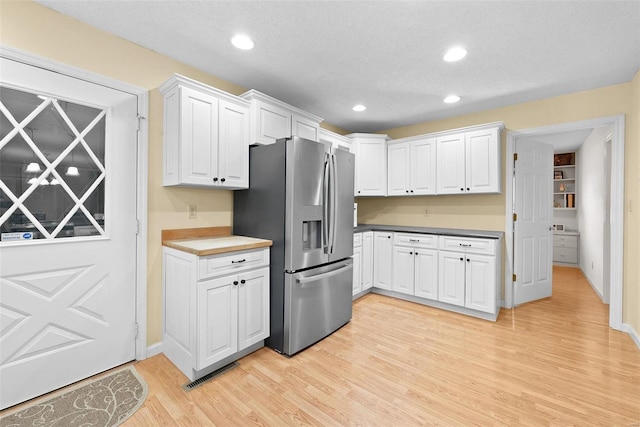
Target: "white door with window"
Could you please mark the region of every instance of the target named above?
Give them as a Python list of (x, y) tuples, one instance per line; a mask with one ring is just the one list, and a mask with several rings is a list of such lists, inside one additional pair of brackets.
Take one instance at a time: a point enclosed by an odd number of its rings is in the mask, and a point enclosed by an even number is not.
[(0, 410), (135, 359), (136, 209), (137, 98), (133, 95), (6, 59), (0, 59), (0, 237)]
[(513, 196), (516, 216), (514, 226), (514, 304), (517, 305), (551, 296), (552, 292), (552, 252), (553, 236), (552, 232), (553, 210), (552, 204), (553, 198), (552, 190), (553, 178), (553, 147), (546, 144), (528, 141), (516, 141), (517, 160), (515, 161), (514, 192)]

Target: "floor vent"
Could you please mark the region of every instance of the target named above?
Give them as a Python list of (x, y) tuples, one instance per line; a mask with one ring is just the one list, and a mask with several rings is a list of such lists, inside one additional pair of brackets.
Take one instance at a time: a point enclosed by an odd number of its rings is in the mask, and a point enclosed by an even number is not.
[(183, 389), (186, 391), (190, 391), (194, 389), (212, 379), (223, 374), (239, 365), (237, 364), (239, 363), (233, 362), (229, 364), (196, 380), (190, 383), (183, 385)]

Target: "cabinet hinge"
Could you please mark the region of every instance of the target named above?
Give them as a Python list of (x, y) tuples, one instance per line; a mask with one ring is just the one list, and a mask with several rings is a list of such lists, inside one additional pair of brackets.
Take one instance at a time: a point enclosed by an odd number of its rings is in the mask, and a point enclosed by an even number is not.
[(140, 230), (140, 220), (138, 219), (136, 219), (136, 235), (138, 235)]
[(134, 338), (138, 338), (139, 334), (139, 324), (136, 323), (134, 327), (134, 334), (135, 334)]
[(517, 161), (518, 159), (518, 154), (516, 153), (514, 153), (514, 161)]
[(517, 281), (517, 276), (518, 275), (514, 274), (512, 276), (512, 281), (515, 282)]
[(517, 213), (514, 213), (513, 216), (513, 220), (514, 222), (517, 221)]
[(137, 114), (137, 131), (140, 131), (141, 129), (141, 121), (146, 119), (147, 118), (139, 114)]

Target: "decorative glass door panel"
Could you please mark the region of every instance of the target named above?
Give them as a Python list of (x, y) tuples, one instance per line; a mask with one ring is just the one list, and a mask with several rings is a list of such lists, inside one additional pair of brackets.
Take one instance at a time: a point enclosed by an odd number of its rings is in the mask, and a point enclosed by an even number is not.
[(0, 237), (3, 242), (9, 241), (68, 238), (106, 234), (105, 219), (105, 127), (107, 111), (59, 99), (0, 86)]

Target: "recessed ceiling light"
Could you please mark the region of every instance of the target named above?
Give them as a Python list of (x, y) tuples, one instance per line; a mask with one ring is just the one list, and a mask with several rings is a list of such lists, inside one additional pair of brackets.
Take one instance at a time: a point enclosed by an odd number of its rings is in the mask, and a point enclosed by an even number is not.
[(444, 61), (449, 62), (453, 62), (458, 61), (465, 57), (467, 53), (467, 51), (463, 48), (459, 46), (455, 46), (455, 47), (450, 48), (446, 53), (443, 58)]
[(249, 50), (253, 48), (254, 47), (254, 43), (248, 36), (242, 35), (235, 35), (231, 40), (231, 42), (236, 48), (244, 50)]
[(361, 112), (366, 110), (366, 106), (365, 106), (361, 104), (356, 104), (352, 109), (357, 112)]
[(459, 96), (455, 95), (448, 95), (443, 101), (446, 103), (454, 103), (458, 102), (461, 98)]

